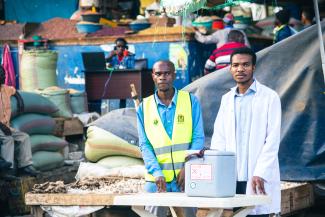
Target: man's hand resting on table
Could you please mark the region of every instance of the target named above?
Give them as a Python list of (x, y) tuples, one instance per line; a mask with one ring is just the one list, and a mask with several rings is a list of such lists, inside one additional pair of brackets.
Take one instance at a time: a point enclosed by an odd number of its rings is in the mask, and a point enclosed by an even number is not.
[(155, 182), (157, 187), (157, 189), (159, 193), (162, 192), (166, 192), (166, 182), (164, 177), (162, 176), (157, 177), (155, 178)]
[(177, 183), (181, 191), (184, 191), (185, 185), (185, 168), (183, 167), (180, 171), (177, 177)]
[(252, 178), (252, 182), (251, 183), (252, 189), (255, 195), (256, 194), (264, 194), (264, 195), (266, 194), (264, 186), (264, 182), (265, 182), (263, 178), (257, 176), (253, 176)]

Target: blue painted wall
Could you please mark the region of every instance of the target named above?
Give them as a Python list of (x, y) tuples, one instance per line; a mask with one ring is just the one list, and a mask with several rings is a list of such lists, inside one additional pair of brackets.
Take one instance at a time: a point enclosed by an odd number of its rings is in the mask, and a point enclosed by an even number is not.
[[(181, 88), (185, 86), (195, 79), (202, 75), (204, 64), (214, 47), (213, 45), (204, 45), (191, 40), (190, 42), (165, 42), (145, 43), (129, 44), (130, 50), (136, 54), (136, 59), (143, 58), (147, 58), (149, 68), (151, 68), (156, 61), (163, 59), (170, 59), (176, 64), (176, 78), (175, 85), (177, 88)], [(81, 55), (82, 52), (97, 52), (102, 51), (108, 54), (107, 46), (112, 48), (113, 44), (109, 45), (79, 45), (51, 46), (50, 49), (58, 51), (57, 75), (58, 85), (63, 88), (73, 88), (82, 91), (85, 89), (84, 73), (82, 71), (84, 68)], [(16, 48), (12, 48), (12, 55), (15, 63), (16, 73), (18, 73), (17, 66), (18, 53)]]
[(47, 1), (41, 0), (4, 0), (5, 16), (5, 20), (15, 20), (20, 23), (29, 22), (43, 22), (55, 17), (70, 18), (73, 13), (77, 10), (78, 6), (78, 0), (45, 0)]

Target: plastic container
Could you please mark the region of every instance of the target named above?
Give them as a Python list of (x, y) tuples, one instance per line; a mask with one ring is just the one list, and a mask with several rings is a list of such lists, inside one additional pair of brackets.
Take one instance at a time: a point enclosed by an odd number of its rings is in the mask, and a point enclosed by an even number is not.
[(198, 27), (202, 26), (208, 28), (206, 29), (211, 29), (212, 27), (212, 19), (211, 21), (203, 22), (192, 22), (192, 25), (196, 27)]
[(81, 16), (83, 21), (91, 22), (95, 23), (99, 23), (100, 19), (102, 16), (102, 14), (94, 13), (88, 13), (86, 14), (82, 14)]
[(76, 26), (78, 32), (81, 33), (90, 33), (95, 32), (102, 28), (102, 25), (101, 24), (91, 23), (77, 23)]
[(222, 20), (214, 20), (212, 23), (212, 29), (224, 29), (224, 25)]
[(109, 100), (103, 99), (101, 103), (101, 116), (102, 116), (108, 113), (109, 111)]
[(235, 154), (231, 152), (222, 152), (214, 150), (207, 150), (202, 158), (192, 158), (185, 163), (185, 193), (189, 196), (212, 197), (233, 197), (236, 192), (236, 163)]
[(150, 27), (151, 25), (151, 23), (130, 23), (129, 26), (131, 30), (135, 31), (139, 31)]

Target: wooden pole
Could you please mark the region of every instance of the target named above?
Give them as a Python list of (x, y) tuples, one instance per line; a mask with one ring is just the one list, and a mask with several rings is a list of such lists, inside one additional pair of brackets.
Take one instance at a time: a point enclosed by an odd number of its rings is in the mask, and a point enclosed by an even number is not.
[(131, 94), (133, 101), (134, 99), (135, 108), (139, 108), (137, 107), (140, 105), (140, 101), (138, 95), (134, 84), (132, 84), (134, 83), (130, 84), (131, 90)]
[(318, 2), (317, 0), (313, 0), (315, 13), (317, 26), (318, 32), (319, 41), (320, 45), (320, 50), (322, 65), (323, 74), (324, 78), (324, 84), (325, 82), (325, 56), (324, 45), (322, 32), (321, 27), (319, 12), (318, 6)]

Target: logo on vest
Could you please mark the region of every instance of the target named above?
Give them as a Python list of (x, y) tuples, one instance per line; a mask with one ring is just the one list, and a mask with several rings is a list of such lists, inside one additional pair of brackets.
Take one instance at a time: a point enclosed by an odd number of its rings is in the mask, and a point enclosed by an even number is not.
[(177, 120), (178, 124), (183, 124), (184, 122), (184, 115), (180, 114), (177, 116)]
[(157, 126), (158, 124), (158, 120), (156, 118), (153, 122), (153, 124)]

